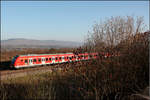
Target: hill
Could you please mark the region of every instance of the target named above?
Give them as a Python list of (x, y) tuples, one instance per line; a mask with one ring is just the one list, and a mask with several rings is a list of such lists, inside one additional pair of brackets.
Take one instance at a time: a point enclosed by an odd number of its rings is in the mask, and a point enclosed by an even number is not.
[(10, 48), (8, 49), (17, 48), (71, 48), (81, 46), (82, 44), (81, 42), (65, 41), (49, 40), (38, 40), (30, 39), (18, 38), (14, 38), (16, 39), (1, 40), (1, 48)]

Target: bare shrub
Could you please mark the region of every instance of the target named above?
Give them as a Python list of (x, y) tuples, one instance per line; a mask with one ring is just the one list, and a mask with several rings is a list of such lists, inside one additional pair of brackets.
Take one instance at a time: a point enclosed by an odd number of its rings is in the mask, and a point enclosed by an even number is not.
[[(93, 31), (88, 34), (87, 38), (83, 47), (84, 50), (90, 52), (99, 52), (99, 53), (103, 52), (114, 53), (119, 52), (121, 56), (114, 57), (114, 56), (108, 59), (97, 59), (96, 62), (98, 63), (92, 63), (87, 65), (85, 71), (86, 69), (88, 73), (89, 72), (91, 71), (91, 76), (85, 74), (85, 78), (80, 82), (85, 82), (88, 88), (94, 87), (96, 90), (96, 92), (93, 92), (96, 100), (100, 99), (103, 100), (107, 98), (108, 99), (126, 99), (126, 97), (139, 92), (147, 86), (148, 86), (149, 80), (149, 42), (148, 40), (150, 32), (144, 32), (147, 31), (143, 20), (143, 17), (137, 17), (137, 19), (132, 18), (134, 17), (129, 16), (125, 17), (119, 17), (121, 16), (117, 17), (112, 17), (103, 22), (99, 23), (101, 24), (96, 23), (93, 27)], [(97, 82), (95, 83), (99, 85), (94, 85), (94, 84), (89, 86), (89, 85), (84, 81), (88, 79), (92, 82)], [(90, 67), (94, 68), (89, 70), (88, 67)], [(100, 77), (96, 78), (94, 78), (98, 76)], [(93, 69), (96, 69), (95, 72)]]
[(97, 51), (97, 52), (106, 50), (106, 48), (112, 49), (113, 48), (122, 41), (128, 40), (126, 41), (130, 41), (133, 39), (131, 39), (135, 34), (142, 33), (145, 31), (147, 31), (146, 29), (146, 25), (144, 23), (143, 17), (137, 17), (136, 19), (133, 17), (129, 16), (123, 17), (118, 16), (116, 17), (112, 17), (103, 22), (94, 24), (93, 26), (93, 30), (92, 32), (88, 32), (87, 38), (86, 38), (84, 47), (88, 48), (88, 51)]

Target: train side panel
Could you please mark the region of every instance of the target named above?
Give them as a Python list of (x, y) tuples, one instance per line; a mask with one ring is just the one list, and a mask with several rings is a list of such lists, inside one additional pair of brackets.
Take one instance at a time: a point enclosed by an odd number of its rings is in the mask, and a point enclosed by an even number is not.
[(77, 55), (76, 55), (72, 53), (67, 53), (69, 54), (53, 54), (47, 55), (49, 54), (43, 55), (31, 55), (17, 56), (14, 63), (13, 64), (14, 68), (17, 68), (28, 67), (40, 65), (53, 64), (59, 63), (70, 62), (75, 61), (86, 60), (90, 59), (97, 58), (97, 53), (81, 53)]

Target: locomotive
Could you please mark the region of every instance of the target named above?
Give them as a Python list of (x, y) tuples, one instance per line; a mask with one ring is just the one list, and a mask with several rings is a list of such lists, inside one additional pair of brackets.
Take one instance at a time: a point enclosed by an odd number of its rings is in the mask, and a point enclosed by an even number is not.
[(60, 63), (71, 62), (83, 60), (94, 59), (96, 59), (98, 55), (98, 53), (82, 53), (78, 54), (70, 53), (59, 53), (55, 54), (36, 54), (20, 55), (16, 55), (12, 60), (11, 64), (11, 68), (16, 69), (28, 67), (31, 67), (39, 65), (47, 65)]

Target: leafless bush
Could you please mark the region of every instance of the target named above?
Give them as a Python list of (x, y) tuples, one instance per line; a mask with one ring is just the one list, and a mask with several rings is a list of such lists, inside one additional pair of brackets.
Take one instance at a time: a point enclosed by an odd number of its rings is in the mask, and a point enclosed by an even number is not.
[[(96, 60), (97, 63), (92, 63), (87, 65), (85, 71), (86, 69), (88, 73), (89, 72), (91, 71), (91, 76), (87, 75), (83, 76), (85, 77), (82, 82), (84, 82), (87, 86), (89, 84), (85, 82), (85, 80), (91, 80), (88, 82), (94, 82), (95, 80), (97, 85), (90, 85), (96, 89), (96, 92), (93, 92), (95, 96), (95, 99), (103, 99), (107, 98), (111, 100), (113, 98), (117, 98), (117, 100), (124, 99), (128, 96), (132, 95), (130, 94), (138, 92), (147, 86), (149, 81), (149, 42), (148, 40), (150, 32), (144, 32), (147, 31), (143, 19), (143, 17), (137, 17), (137, 19), (132, 18), (134, 17), (129, 16), (125, 17), (119, 17), (121, 16), (118, 17), (112, 17), (103, 22), (99, 23), (101, 24), (96, 23), (93, 27), (93, 31), (88, 33), (87, 40), (86, 38), (85, 44), (83, 47), (84, 50), (90, 52), (108, 52), (110, 53), (115, 52), (119, 52), (121, 56), (115, 57), (113, 57), (107, 60), (99, 59)], [(87, 68), (91, 66), (97, 70), (94, 71)], [(100, 80), (98, 78), (94, 78), (98, 76), (99, 76)], [(87, 90), (89, 89), (84, 89)]]
[(143, 17), (137, 17), (136, 19), (133, 17), (129, 16), (123, 17), (118, 16), (116, 17), (112, 17), (109, 19), (100, 23), (97, 23), (93, 25), (93, 30), (92, 32), (88, 32), (88, 35), (85, 41), (84, 49), (85, 48), (89, 50), (87, 51), (102, 51), (106, 50), (106, 48), (112, 49), (113, 48), (118, 44), (123, 41), (127, 40), (128, 41), (136, 34), (142, 33), (146, 31), (146, 25), (144, 23)]

